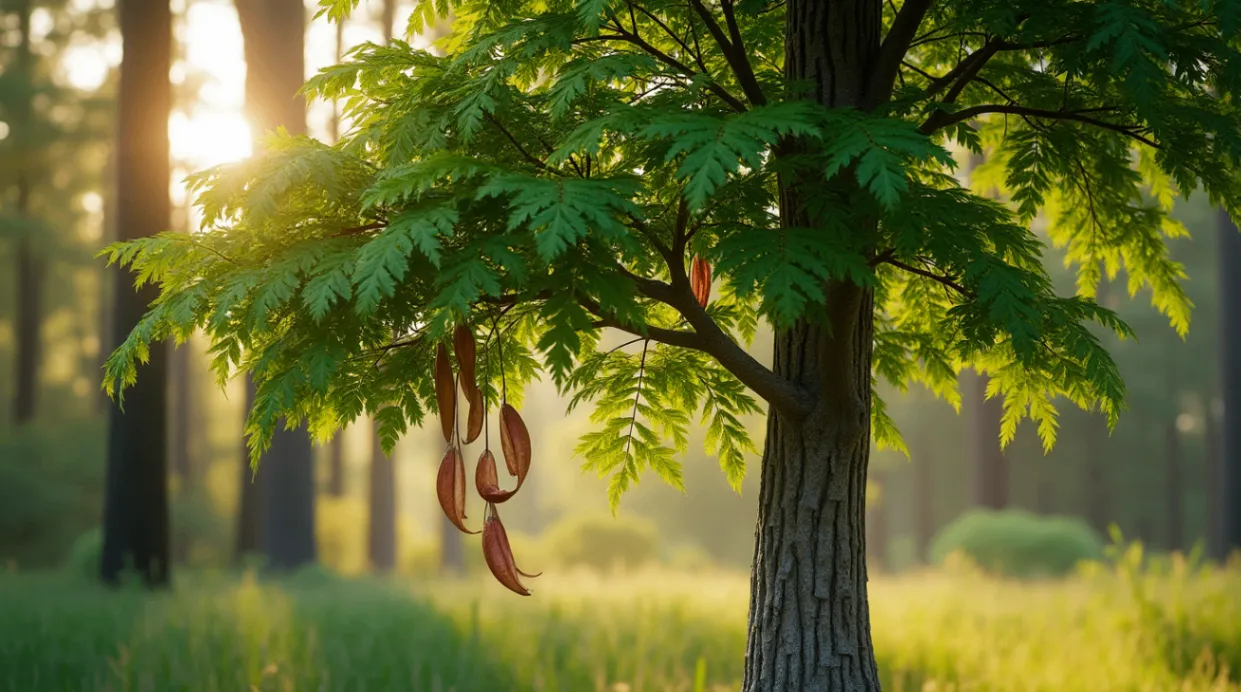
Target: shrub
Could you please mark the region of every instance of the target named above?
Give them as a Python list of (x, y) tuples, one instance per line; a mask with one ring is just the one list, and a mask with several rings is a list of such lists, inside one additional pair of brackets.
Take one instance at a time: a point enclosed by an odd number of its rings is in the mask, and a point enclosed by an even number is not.
[(558, 522), (549, 529), (545, 542), (548, 559), (569, 566), (583, 566), (603, 572), (614, 569), (635, 568), (656, 560), (659, 555), (659, 542), (657, 530), (652, 522), (631, 517), (619, 518), (596, 515), (570, 516)]
[(941, 530), (931, 544), (931, 558), (937, 564), (943, 564), (952, 553), (962, 553), (984, 570), (1009, 576), (1022, 577), (1059, 576), (1068, 573), (1082, 560), (1099, 560), (1103, 555), (1103, 544), (1099, 535), (1079, 519), (1064, 517), (1043, 517), (1020, 510), (973, 510), (959, 517)]
[(94, 580), (98, 578), (100, 571), (103, 537), (101, 528), (95, 527), (80, 534), (73, 543), (65, 562), (66, 569), (74, 576), (90, 580)]

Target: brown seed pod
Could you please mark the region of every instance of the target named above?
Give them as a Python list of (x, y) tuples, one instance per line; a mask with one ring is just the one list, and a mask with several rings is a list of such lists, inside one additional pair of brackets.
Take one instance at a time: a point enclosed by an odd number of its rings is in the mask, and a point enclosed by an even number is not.
[(698, 303), (704, 308), (708, 305), (711, 285), (711, 269), (706, 260), (699, 256), (695, 255), (692, 261), (690, 278), (692, 291)]
[(459, 449), (454, 445), (447, 450), (441, 462), (437, 477), (437, 496), (443, 510), (452, 523), (460, 530), (468, 535), (478, 533), (465, 528), (466, 489), (465, 466)]
[(487, 502), (498, 504), (506, 501), (516, 494), (524, 481), (524, 477), (519, 477), (516, 487), (511, 490), (502, 490), (499, 486), (496, 462), (491, 451), (487, 449), (481, 455), (476, 467), (476, 488), (480, 496)]
[(485, 515), (482, 540), (484, 559), (492, 573), (501, 584), (520, 595), (529, 596), (531, 592), (520, 583), (519, 575), (531, 578), (539, 576), (539, 574), (527, 574), (517, 568), (507, 536), (494, 505), (489, 504)]
[(466, 395), (469, 405), (465, 443), (470, 444), (478, 438), (482, 431), (485, 420), (485, 403), (481, 390), (476, 386), (467, 391)]
[(435, 387), (442, 429), (445, 441), (451, 443), (454, 426), (456, 409), (455, 388), (452, 368), (444, 345), (440, 343), (437, 348), (434, 376)]
[(517, 410), (506, 402), (501, 406), (500, 415), (500, 429), (501, 445), (507, 467), (511, 475), (519, 478), (524, 478), (529, 468), (531, 457), (531, 445), (529, 433)]
[(454, 351), (460, 372), (462, 390), (466, 395), (468, 400), (471, 396), (471, 392), (477, 388), (476, 377), (476, 365), (477, 359), (475, 338), (471, 330), (466, 325), (460, 325), (454, 330), (453, 341)]

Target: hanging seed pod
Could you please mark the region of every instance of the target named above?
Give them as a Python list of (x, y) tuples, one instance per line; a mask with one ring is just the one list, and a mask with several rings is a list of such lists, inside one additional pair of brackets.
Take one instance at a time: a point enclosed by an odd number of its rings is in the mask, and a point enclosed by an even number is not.
[(465, 466), (460, 450), (454, 445), (447, 450), (441, 462), (437, 477), (437, 494), (440, 505), (448, 518), (458, 529), (467, 534), (479, 533), (467, 529), (464, 523), (466, 516), (466, 489)]
[(460, 372), (462, 391), (466, 394), (467, 400), (471, 397), (471, 392), (477, 389), (476, 374), (477, 355), (475, 338), (471, 330), (466, 325), (460, 325), (454, 330), (453, 341), (454, 351)]
[(454, 426), (456, 408), (454, 379), (452, 369), (447, 352), (443, 344), (439, 344), (437, 348), (434, 376), (434, 380), (442, 430), (446, 442), (451, 443)]
[(520, 575), (532, 579), (540, 574), (527, 574), (517, 568), (508, 538), (494, 505), (489, 504), (485, 515), (482, 540), (484, 558), (491, 572), (502, 585), (520, 595), (529, 596), (531, 592), (520, 583)]
[(477, 464), (475, 478), (476, 488), (480, 496), (487, 502), (497, 504), (505, 502), (516, 494), (524, 481), (524, 474), (518, 477), (517, 486), (511, 490), (502, 490), (499, 485), (496, 463), (493, 453), (488, 449), (482, 453)]
[(710, 299), (711, 277), (711, 269), (706, 260), (696, 254), (692, 260), (690, 280), (693, 293), (700, 306), (706, 308)]
[(500, 429), (501, 445), (507, 467), (511, 475), (521, 478), (525, 476), (529, 468), (531, 456), (531, 445), (529, 433), (517, 410), (506, 402), (501, 406), (500, 415)]
[(482, 432), (485, 421), (485, 403), (482, 392), (476, 385), (472, 390), (468, 390), (466, 395), (469, 405), (465, 443), (469, 444), (475, 441)]

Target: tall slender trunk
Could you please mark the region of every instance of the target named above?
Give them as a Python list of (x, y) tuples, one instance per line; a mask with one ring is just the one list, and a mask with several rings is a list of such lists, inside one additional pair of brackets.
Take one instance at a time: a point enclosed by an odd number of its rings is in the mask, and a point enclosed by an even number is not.
[(1183, 524), (1183, 492), (1180, 440), (1175, 416), (1165, 425), (1165, 479), (1166, 531), (1167, 549), (1172, 550), (1180, 550), (1184, 548)]
[(465, 570), (464, 546), (461, 538), (461, 533), (441, 512), (440, 523), (441, 548), (440, 555), (440, 570), (443, 575), (458, 576), (464, 574)]
[(1233, 550), (1241, 551), (1241, 270), (1241, 234), (1225, 210), (1219, 210), (1220, 260), (1221, 340), (1221, 392), (1223, 400), (1220, 501), (1222, 510), (1221, 525), (1218, 530), (1221, 540), (1221, 558)]
[(921, 434), (912, 456), (915, 476), (914, 488), (915, 542), (917, 557), (920, 561), (930, 562), (930, 545), (937, 527), (935, 519), (935, 471), (934, 456), (926, 439), (925, 434)]
[[(1106, 418), (1103, 414), (1091, 415), (1086, 424), (1085, 443), (1084, 514), (1089, 524), (1098, 532), (1105, 533), (1112, 520), (1106, 470), (1106, 456), (1108, 432)], [(1096, 302), (1109, 308), (1110, 284), (1106, 278), (1097, 287)]]
[[(315, 533), (315, 493), (313, 451), (308, 432), (304, 429), (284, 430), (284, 421), (279, 421), (271, 446), (261, 461), (259, 473), (249, 489), (251, 496), (247, 498), (244, 484), (238, 532), (238, 553), (244, 552), (242, 539), (257, 536), (258, 547), (274, 569), (291, 569), (316, 560)], [(263, 136), (280, 126), (294, 134), (305, 134), (305, 100), (297, 93), (304, 81), (304, 52), (305, 8), (301, 0), (236, 0), (242, 30), (247, 71), (245, 88), (247, 108)], [(254, 504), (247, 516), (246, 501)], [(249, 518), (251, 526), (243, 524)]]
[[(373, 432), (369, 479), (368, 552), (371, 568), (377, 572), (390, 572), (396, 567), (396, 493), (394, 460), (384, 453), (379, 435), (379, 427), (376, 422)], [(385, 44), (391, 42), (396, 0), (383, 0), (382, 29)]]
[[(32, 421), (36, 413), (38, 382), (42, 346), (41, 342), (43, 262), (37, 255), (29, 230), (24, 230), (18, 239), (16, 263), (16, 350), (14, 380), (16, 387), (14, 398), (13, 419), (16, 425), (20, 426)], [(34, 83), (33, 57), (31, 50), (31, 4), (28, 0), (19, 7), (19, 45), (15, 62), (15, 71), (28, 87)], [(24, 143), (19, 145), (17, 155), (19, 159), (16, 177), (16, 213), (29, 222), (31, 212), (28, 170), (32, 156), (30, 140), (18, 140)], [(25, 130), (33, 121), (29, 100), (22, 100), (15, 109), (14, 122), (19, 137), (26, 137)]]
[[(874, 308), (872, 291), (848, 283), (828, 282), (824, 321), (805, 321), (775, 330), (773, 360), (774, 372), (814, 393), (816, 404), (805, 419), (793, 421), (773, 409), (769, 415), (761, 474), (743, 692), (798, 690), (804, 692), (880, 689), (869, 623), (865, 526), (865, 490), (870, 447), (871, 373)], [(829, 107), (864, 106), (867, 77), (879, 47), (883, 4), (875, 0), (789, 0), (786, 10), (785, 77), (810, 86), (810, 97)], [(783, 225), (813, 227), (819, 224), (792, 174), (780, 179), (780, 212)], [(847, 174), (836, 181), (849, 187)]]
[(876, 567), (879, 572), (886, 571), (889, 541), (889, 518), (890, 476), (888, 472), (871, 468), (870, 473), (870, 482), (879, 489), (879, 500), (868, 504), (866, 516), (868, 559), (868, 565)]
[(989, 378), (981, 374), (974, 374), (968, 378), (970, 407), (971, 413), (969, 417), (970, 444), (974, 501), (977, 506), (993, 509), (1004, 509), (1009, 503), (1009, 473), (1008, 462), (1000, 445), (999, 436), (1002, 413), (1002, 403), (998, 397), (986, 400), (986, 391)]
[[(110, 407), (101, 576), (106, 583), (116, 584), (124, 567), (133, 566), (149, 586), (166, 586), (170, 580), (167, 480), (167, 346), (152, 346), (149, 359), (136, 383), (126, 391), (124, 413), (115, 404)], [(120, 73), (117, 156), (117, 228), (122, 241), (167, 231), (172, 209), (169, 197), (170, 166), (167, 127), (173, 95), (169, 78), (172, 48), (172, 17), (167, 0), (125, 0), (118, 7), (123, 49)], [(158, 287), (150, 284), (136, 291), (129, 273), (114, 269), (116, 310), (114, 336), (118, 345), (143, 316), (149, 303), (159, 295)]]
[(1208, 550), (1209, 555), (1219, 557), (1223, 552), (1223, 545), (1221, 531), (1223, 511), (1221, 499), (1223, 482), (1220, 449), (1220, 432), (1217, 416), (1217, 399), (1213, 392), (1206, 396), (1206, 409), (1204, 417), (1204, 438), (1205, 470), (1204, 479), (1206, 491), (1206, 502), (1207, 524), (1206, 530)]
[(395, 466), (392, 457), (383, 452), (378, 434), (378, 425), (376, 425), (376, 434), (373, 440), (370, 468), (369, 493), (368, 552), (371, 568), (377, 572), (390, 572), (396, 567), (397, 540), (396, 531), (397, 516)]
[(343, 436), (343, 431), (338, 431), (331, 441), (328, 446), (328, 474), (326, 492), (331, 497), (342, 497), (346, 494), (345, 483), (345, 470)]

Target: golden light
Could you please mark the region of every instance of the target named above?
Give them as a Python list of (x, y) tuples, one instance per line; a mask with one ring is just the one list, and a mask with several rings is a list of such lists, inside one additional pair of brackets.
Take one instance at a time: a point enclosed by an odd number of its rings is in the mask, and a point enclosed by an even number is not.
[(208, 167), (240, 160), (250, 156), (252, 149), (252, 137), (250, 125), (242, 115), (235, 111), (210, 111), (193, 114), (192, 118), (181, 112), (174, 113), (169, 122), (169, 131), (171, 154), (176, 161), (185, 162), (195, 169)]

